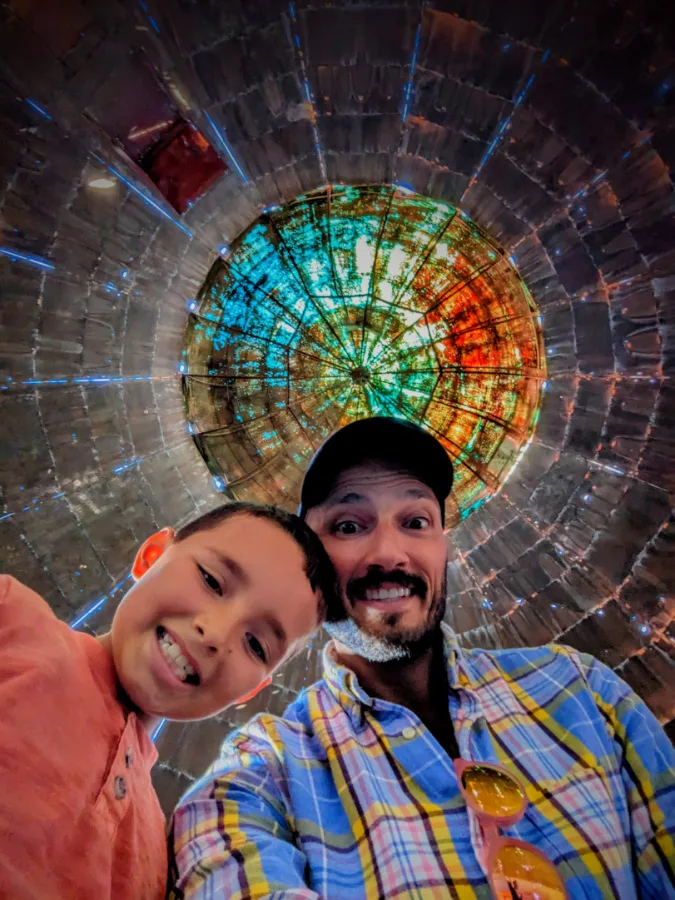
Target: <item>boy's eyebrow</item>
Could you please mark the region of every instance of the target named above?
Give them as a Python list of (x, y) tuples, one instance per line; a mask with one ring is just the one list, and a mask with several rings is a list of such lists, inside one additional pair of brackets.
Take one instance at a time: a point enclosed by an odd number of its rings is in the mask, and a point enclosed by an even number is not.
[(268, 619), (269, 624), (280, 643), (281, 647), (281, 656), (286, 650), (288, 645), (288, 641), (286, 633), (280, 621), (274, 616), (270, 616)]
[(217, 557), (219, 561), (230, 573), (236, 580), (242, 583), (247, 583), (249, 579), (244, 570), (237, 562), (220, 551), (212, 548), (213, 555)]

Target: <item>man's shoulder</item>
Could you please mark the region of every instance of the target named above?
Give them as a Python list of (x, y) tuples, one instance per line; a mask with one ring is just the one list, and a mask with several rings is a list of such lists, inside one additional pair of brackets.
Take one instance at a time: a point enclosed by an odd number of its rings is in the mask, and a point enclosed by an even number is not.
[(573, 648), (563, 644), (550, 643), (531, 647), (516, 647), (492, 649), (474, 648), (463, 649), (463, 655), (472, 662), (489, 661), (505, 670), (534, 669), (544, 667), (557, 660), (561, 660), (566, 664), (578, 665), (590, 658)]
[(221, 752), (234, 751), (238, 753), (253, 753), (280, 752), (288, 745), (294, 747), (301, 743), (305, 743), (314, 736), (314, 723), (317, 708), (321, 701), (332, 700), (327, 684), (322, 679), (312, 685), (303, 689), (287, 707), (281, 716), (268, 713), (261, 713), (255, 716), (226, 739)]
[(221, 745), (219, 755), (202, 777), (185, 796), (182, 802), (210, 788), (214, 781), (222, 783), (234, 781), (256, 785), (263, 782), (270, 776), (279, 788), (286, 782), (289, 769), (316, 761), (322, 754), (321, 742), (316, 739), (312, 707), (328, 690), (327, 684), (322, 680), (302, 691), (280, 716), (261, 712), (228, 736)]
[(589, 673), (594, 666), (602, 666), (594, 658), (565, 645), (552, 643), (539, 646), (493, 649), (471, 648), (462, 650), (469, 672), (470, 678), (480, 683), (491, 683), (496, 675), (510, 683), (519, 683), (524, 686), (544, 681), (550, 684), (559, 683), (569, 685), (570, 681), (578, 680), (586, 685)]

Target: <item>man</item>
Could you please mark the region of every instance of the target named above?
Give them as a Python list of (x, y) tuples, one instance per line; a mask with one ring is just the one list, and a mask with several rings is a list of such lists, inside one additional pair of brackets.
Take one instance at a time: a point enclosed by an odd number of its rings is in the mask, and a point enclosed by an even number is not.
[(303, 482), (301, 513), (320, 536), (336, 568), (344, 609), (343, 618), (326, 626), (333, 638), (324, 653), (324, 678), (301, 694), (282, 718), (260, 715), (225, 743), (219, 759), (179, 806), (174, 818), (175, 896), (202, 898), (421, 898), (507, 898), (514, 893), (546, 899), (675, 897), (675, 752), (652, 714), (615, 674), (590, 657), (560, 646), (496, 651), (460, 650), (452, 632), (442, 622), (445, 607), (446, 539), (443, 531), (445, 502), (452, 484), (452, 466), (440, 443), (423, 430), (395, 419), (373, 418), (352, 423), (331, 437), (316, 454)]

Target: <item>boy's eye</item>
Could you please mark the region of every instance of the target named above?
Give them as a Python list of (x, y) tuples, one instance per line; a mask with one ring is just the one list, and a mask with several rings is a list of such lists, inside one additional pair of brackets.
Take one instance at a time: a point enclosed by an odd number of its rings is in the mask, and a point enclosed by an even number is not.
[(198, 566), (203, 580), (209, 589), (222, 596), (222, 590), (220, 585), (216, 578), (200, 566)]
[(407, 527), (413, 530), (423, 530), (429, 527), (429, 521), (426, 517), (420, 516), (415, 516), (408, 520)]
[(248, 632), (246, 634), (246, 639), (252, 652), (259, 658), (261, 662), (266, 663), (267, 659), (264, 647), (262, 645), (258, 639), (252, 633)]
[(348, 535), (356, 534), (361, 530), (361, 526), (356, 522), (352, 520), (347, 520), (336, 523), (333, 528), (333, 532), (341, 534)]

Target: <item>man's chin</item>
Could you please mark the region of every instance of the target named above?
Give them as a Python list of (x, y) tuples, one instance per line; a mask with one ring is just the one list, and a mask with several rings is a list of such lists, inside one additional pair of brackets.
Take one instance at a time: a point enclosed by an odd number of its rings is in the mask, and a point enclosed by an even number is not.
[(429, 646), (431, 635), (424, 625), (412, 629), (404, 628), (371, 627), (354, 619), (345, 619), (340, 622), (323, 625), (330, 635), (353, 653), (372, 662), (385, 662), (415, 658)]
[(404, 614), (388, 624), (386, 611), (375, 616), (371, 613), (365, 622), (360, 609), (353, 610), (351, 617), (335, 622), (325, 623), (324, 627), (333, 638), (345, 646), (353, 653), (372, 662), (386, 662), (396, 660), (415, 659), (431, 646), (438, 631), (445, 608), (445, 600), (443, 595), (435, 600), (423, 615), (408, 616)]
[(369, 632), (360, 627), (353, 619), (349, 618), (336, 622), (324, 623), (324, 627), (333, 639), (337, 641), (353, 653), (371, 662), (386, 662), (408, 658), (408, 652), (406, 648), (392, 641)]

